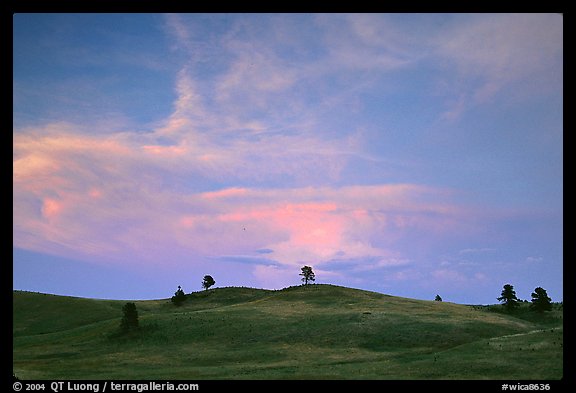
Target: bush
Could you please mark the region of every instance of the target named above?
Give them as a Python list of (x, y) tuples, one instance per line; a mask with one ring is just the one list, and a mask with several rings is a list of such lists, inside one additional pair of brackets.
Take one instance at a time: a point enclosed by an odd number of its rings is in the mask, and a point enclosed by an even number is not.
[(126, 332), (136, 330), (139, 328), (139, 324), (138, 313), (135, 303), (129, 302), (122, 307), (123, 315), (120, 326), (122, 332)]
[(180, 306), (186, 300), (186, 296), (184, 292), (180, 286), (178, 286), (178, 288), (174, 295), (173, 297), (172, 295), (171, 302), (176, 306)]

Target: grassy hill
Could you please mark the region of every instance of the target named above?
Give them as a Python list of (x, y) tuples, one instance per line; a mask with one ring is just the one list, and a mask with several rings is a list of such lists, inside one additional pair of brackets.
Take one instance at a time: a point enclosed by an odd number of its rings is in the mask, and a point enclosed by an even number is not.
[(249, 288), (218, 288), (190, 294), (185, 304), (177, 308), (167, 299), (135, 302), (140, 316), (141, 331), (125, 336), (117, 335), (123, 301), (85, 299), (16, 291), (13, 295), (13, 353), (14, 373), (21, 379), (558, 379), (562, 377), (563, 332), (561, 312), (556, 310), (543, 319), (515, 317), (468, 306), (451, 303), (415, 300), (331, 285), (309, 285), (274, 291)]

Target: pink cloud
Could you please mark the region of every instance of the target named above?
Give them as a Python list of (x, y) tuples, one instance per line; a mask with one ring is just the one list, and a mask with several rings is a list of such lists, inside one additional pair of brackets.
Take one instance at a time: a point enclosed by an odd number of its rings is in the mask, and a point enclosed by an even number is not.
[[(413, 184), (400, 184), (338, 187), (316, 186), (316, 180), (336, 179), (356, 145), (349, 138), (327, 141), (306, 132), (261, 134), (264, 125), (223, 117), (222, 112), (206, 109), (187, 70), (183, 68), (178, 75), (173, 113), (153, 133), (99, 133), (69, 124), (57, 123), (36, 129), (22, 130), (14, 134), (14, 246), (40, 251), (70, 253), (80, 258), (88, 256), (109, 260), (139, 260), (148, 263), (164, 259), (168, 250), (179, 259), (186, 259), (189, 254), (211, 257), (221, 255), (248, 255), (259, 249), (273, 250), (268, 256), (284, 267), (305, 261), (322, 267), (334, 261), (368, 259), (373, 266), (387, 266), (394, 260), (403, 260), (395, 244), (413, 228), (432, 230), (436, 233), (450, 232), (463, 214), (458, 207), (445, 202), (451, 198), (447, 191)], [(275, 180), (284, 176), (294, 179), (292, 187), (258, 189), (238, 186), (205, 192), (204, 178), (241, 185), (243, 179)], [(222, 124), (248, 128), (246, 132), (234, 133), (219, 128)], [(165, 188), (175, 180), (176, 188)], [(258, 138), (246, 138), (257, 132)], [(191, 186), (180, 188), (180, 182)], [(167, 138), (171, 145), (162, 144)]]
[(170, 155), (168, 156), (177, 155), (182, 155), (187, 153), (187, 149), (183, 146), (168, 146), (150, 145), (146, 145), (142, 147), (144, 150), (146, 152), (157, 155)]
[(89, 190), (88, 195), (90, 197), (96, 199), (102, 198), (104, 195), (103, 191), (101, 189), (93, 187)]
[(245, 188), (234, 187), (211, 192), (206, 192), (201, 194), (201, 197), (207, 199), (217, 199), (224, 198), (237, 197), (246, 195), (249, 191)]
[(184, 216), (179, 219), (179, 225), (184, 228), (192, 228), (194, 225), (196, 221), (196, 220), (195, 216), (187, 215), (188, 216)]
[(432, 229), (436, 232), (450, 232), (462, 212), (434, 202), (426, 204), (425, 195), (429, 194), (434, 199), (438, 197), (434, 190), (408, 185), (365, 186), (364, 187), (284, 189), (280, 190), (268, 189), (261, 190), (233, 188), (202, 194), (204, 200), (219, 200), (219, 205), (212, 205), (216, 210), (211, 214), (224, 237), (229, 230), (233, 232), (239, 228), (248, 232), (242, 234), (242, 242), (247, 242), (255, 247), (274, 250), (272, 258), (283, 264), (298, 264), (304, 261), (314, 261), (320, 265), (334, 260), (370, 258), (375, 267), (402, 264), (406, 262), (394, 249), (384, 248), (373, 243), (374, 233), (380, 233), (382, 238), (389, 239), (386, 243), (393, 247), (395, 239), (401, 238), (405, 230), (416, 228), (423, 230)]
[[(55, 126), (40, 136), (26, 133), (14, 134), (14, 145), (14, 246), (42, 251), (67, 250), (78, 257), (99, 255), (106, 259), (131, 259), (135, 256), (150, 261), (164, 257), (166, 248), (176, 254), (223, 255), (246, 254), (263, 248), (273, 250), (269, 257), (284, 265), (300, 264), (303, 260), (320, 265), (344, 258), (357, 260), (368, 257), (372, 260), (397, 258), (393, 240), (403, 236), (403, 229), (425, 227), (447, 231), (461, 212), (445, 201), (446, 191), (409, 184), (336, 187), (308, 187), (255, 189), (242, 187), (233, 187), (207, 192), (182, 191), (162, 188), (160, 184), (165, 173), (189, 175), (203, 172), (207, 169), (217, 172), (219, 168), (202, 166), (196, 152), (184, 150), (184, 145), (163, 146), (145, 143), (153, 138), (149, 136), (138, 138), (136, 134), (119, 134), (115, 136), (74, 134), (65, 126), (61, 131)], [(218, 157), (224, 153), (212, 145), (213, 154)], [(375, 234), (388, 240), (374, 243)], [(235, 152), (229, 160), (236, 161)], [(291, 171), (300, 171), (296, 165)]]
[(346, 217), (340, 214), (335, 214), (337, 207), (335, 203), (331, 202), (319, 203), (313, 203), (288, 205), (280, 207), (270, 215), (270, 219), (274, 225), (283, 229), (289, 234), (288, 240), (267, 246), (275, 250), (275, 257), (285, 263), (299, 263), (308, 259), (322, 261), (333, 257), (340, 251), (341, 247), (346, 247), (345, 240), (343, 234), (346, 224)]
[(42, 209), (42, 216), (46, 218), (47, 219), (52, 219), (56, 217), (61, 213), (62, 209), (62, 203), (58, 201), (55, 199), (50, 198), (46, 198), (43, 202)]

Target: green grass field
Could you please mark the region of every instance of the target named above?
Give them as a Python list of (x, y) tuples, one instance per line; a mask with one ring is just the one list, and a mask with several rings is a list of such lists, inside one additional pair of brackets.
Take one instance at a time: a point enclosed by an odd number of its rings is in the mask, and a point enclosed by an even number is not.
[(190, 294), (183, 306), (176, 307), (168, 300), (136, 301), (141, 327), (139, 333), (118, 335), (124, 301), (84, 299), (17, 291), (13, 293), (13, 365), (15, 375), (22, 379), (357, 379), (558, 379), (563, 377), (563, 339), (562, 310), (555, 310), (542, 317), (522, 309), (514, 316), (453, 303), (415, 300), (331, 285), (308, 285), (275, 291), (247, 288), (218, 288)]

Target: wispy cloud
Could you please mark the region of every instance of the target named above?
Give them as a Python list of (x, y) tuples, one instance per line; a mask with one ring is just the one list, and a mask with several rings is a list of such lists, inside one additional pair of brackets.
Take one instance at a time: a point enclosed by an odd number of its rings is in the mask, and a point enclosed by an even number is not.
[[(59, 133), (57, 127), (41, 136), (21, 133), (15, 135), (14, 186), (15, 207), (14, 246), (45, 252), (70, 253), (80, 257), (100, 256), (123, 259), (135, 254), (144, 259), (161, 258), (164, 249), (171, 249), (183, 255), (189, 252), (208, 256), (249, 255), (256, 260), (264, 260), (255, 250), (267, 250), (267, 258), (288, 266), (312, 260), (321, 265), (342, 257), (349, 259), (377, 258), (378, 264), (397, 256), (387, 246), (379, 245), (372, 238), (374, 232), (396, 234), (417, 227), (436, 232), (449, 231), (463, 212), (460, 207), (444, 202), (446, 191), (408, 184), (370, 186), (282, 188), (260, 188), (234, 187), (211, 191), (194, 191), (194, 187), (181, 190), (174, 186), (166, 188), (163, 180), (167, 173), (193, 175), (207, 169), (190, 151), (168, 146), (152, 148), (135, 143), (136, 135), (119, 135), (104, 137), (71, 134), (68, 128)], [(296, 159), (300, 153), (286, 153), (286, 159)], [(212, 175), (218, 175), (218, 168), (212, 168)]]
[(561, 69), (563, 41), (563, 17), (557, 14), (492, 14), (465, 18), (447, 28), (434, 38), (436, 48), (432, 53), (444, 61), (449, 68), (457, 72), (452, 74), (454, 98), (448, 103), (450, 107), (443, 115), (446, 120), (458, 119), (464, 111), (493, 99), (497, 94), (507, 89), (507, 96), (515, 98), (533, 96), (536, 92), (555, 91), (561, 86), (562, 76), (556, 70)]
[(380, 14), (344, 14), (342, 15), (320, 15), (316, 17), (317, 24), (322, 27), (328, 55), (326, 62), (349, 71), (391, 71), (409, 65), (415, 61), (420, 55), (415, 49), (415, 40), (406, 36), (406, 28), (394, 23), (388, 16)]
[(459, 250), (458, 254), (470, 254), (487, 253), (496, 251), (496, 249), (494, 248), (489, 248), (485, 247), (487, 248), (471, 248), (463, 249)]

